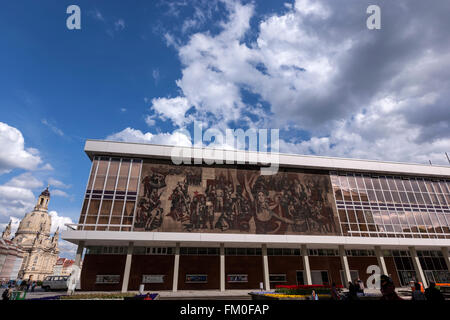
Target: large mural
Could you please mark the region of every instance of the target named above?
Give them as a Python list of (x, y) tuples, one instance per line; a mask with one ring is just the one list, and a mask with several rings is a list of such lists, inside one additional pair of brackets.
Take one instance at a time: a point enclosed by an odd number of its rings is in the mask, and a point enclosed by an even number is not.
[(179, 166), (164, 164), (144, 163), (142, 170), (140, 187), (134, 227), (134, 231), (195, 232), (273, 234), (338, 234), (336, 213), (333, 208), (333, 198), (329, 175), (325, 173), (309, 173), (305, 171), (284, 171), (272, 176), (262, 176), (259, 169), (252, 170), (229, 168), (190, 166)]

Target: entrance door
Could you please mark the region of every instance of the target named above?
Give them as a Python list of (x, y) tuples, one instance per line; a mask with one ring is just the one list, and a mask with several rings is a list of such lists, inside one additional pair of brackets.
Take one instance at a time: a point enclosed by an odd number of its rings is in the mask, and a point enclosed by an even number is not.
[[(351, 280), (353, 282), (359, 278), (359, 274), (358, 270), (350, 270)], [(347, 285), (347, 283), (344, 283), (344, 271), (342, 270), (340, 270), (341, 283), (346, 287)]]
[(316, 271), (311, 271), (312, 284), (315, 285), (328, 285), (329, 283), (328, 271), (322, 270), (314, 270)]
[(303, 285), (305, 284), (303, 271), (296, 271), (296, 277), (297, 285)]

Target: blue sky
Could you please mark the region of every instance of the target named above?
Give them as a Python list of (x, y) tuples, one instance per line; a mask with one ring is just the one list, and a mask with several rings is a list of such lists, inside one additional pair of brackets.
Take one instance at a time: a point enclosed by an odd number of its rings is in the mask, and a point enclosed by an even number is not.
[[(355, 0), (321, 1), (174, 1), (4, 1), (0, 15), (0, 144), (4, 151), (0, 158), (0, 227), (13, 217), (17, 222), (34, 203), (34, 198), (49, 182), (53, 191), (50, 209), (58, 223), (77, 220), (91, 163), (82, 150), (86, 139), (108, 139), (149, 143), (188, 144), (188, 139), (174, 131), (183, 128), (191, 131), (194, 119), (212, 128), (280, 128), (280, 147), (282, 152), (426, 163), (446, 164), (444, 153), (450, 151), (449, 108), (449, 50), (448, 1), (437, 1), (425, 6), (419, 1), (359, 1)], [(382, 29), (376, 31), (365, 28), (366, 9), (369, 4), (378, 4), (382, 11)], [(76, 3), (81, 9), (81, 30), (67, 30), (66, 25), (66, 7)], [(72, 256), (74, 247), (64, 244), (63, 255)]]

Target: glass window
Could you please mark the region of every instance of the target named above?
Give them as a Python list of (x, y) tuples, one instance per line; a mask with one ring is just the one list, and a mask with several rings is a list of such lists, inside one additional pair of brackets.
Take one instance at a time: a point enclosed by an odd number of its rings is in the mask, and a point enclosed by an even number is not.
[(405, 191), (405, 190), (402, 179), (400, 178), (395, 178), (395, 182), (398, 190), (401, 191)]
[(116, 183), (117, 177), (120, 161), (119, 159), (112, 159), (111, 163), (109, 168), (107, 181), (105, 190), (114, 191)]
[(411, 179), (410, 181), (411, 181), (412, 188), (414, 192), (419, 192), (420, 190), (418, 183), (415, 179)]
[(90, 190), (91, 190), (93, 186), (93, 182), (95, 175), (97, 167), (99, 161), (95, 158), (93, 162), (92, 168), (89, 179), (87, 189)]
[(140, 160), (134, 160), (132, 164), (130, 179), (128, 188), (128, 192), (137, 192), (138, 182), (139, 175), (141, 166), (141, 164)]
[(100, 204), (100, 200), (96, 200), (92, 199), (89, 206), (88, 213), (89, 216), (94, 216), (98, 215), (99, 208)]
[(126, 191), (127, 184), (128, 180), (128, 176), (130, 165), (130, 160), (126, 159), (122, 159), (122, 163), (120, 167), (119, 177), (117, 187), (117, 191)]
[(102, 158), (99, 163), (97, 173), (94, 184), (94, 189), (97, 190), (103, 190), (106, 176), (107, 171), (109, 162), (109, 159), (107, 158)]
[(378, 190), (382, 189), (381, 188), (381, 186), (378, 178), (376, 178), (372, 177), (372, 181), (375, 189)]
[(125, 209), (124, 216), (128, 217), (132, 217), (134, 213), (134, 206), (135, 202), (133, 201), (127, 201), (126, 204)]

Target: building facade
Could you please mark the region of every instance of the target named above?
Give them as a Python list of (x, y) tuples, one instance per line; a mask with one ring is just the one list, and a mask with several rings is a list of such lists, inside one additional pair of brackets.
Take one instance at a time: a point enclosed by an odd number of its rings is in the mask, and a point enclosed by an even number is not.
[(72, 272), (74, 264), (75, 261), (70, 259), (64, 258), (59, 258), (53, 268), (53, 275), (64, 276), (70, 276)]
[[(369, 277), (368, 266), (377, 265), (382, 273), (390, 275), (397, 286), (407, 285), (413, 278), (422, 282), (450, 282), (450, 167), (278, 154), (280, 168), (275, 175), (262, 175), (259, 163), (217, 164), (222, 158), (219, 151), (199, 164), (176, 165), (171, 161), (172, 147), (163, 146), (87, 140), (85, 148), (92, 164), (78, 224), (63, 233), (63, 239), (79, 245), (75, 265), (80, 262), (82, 251), (86, 249), (81, 277), (81, 290), (137, 290), (141, 283), (151, 290), (254, 289), (262, 285), (267, 289), (280, 284), (345, 284), (359, 277), (364, 281)], [(233, 151), (235, 158), (249, 159), (251, 152)], [(193, 158), (202, 149), (181, 148)]]
[[(0, 240), (0, 282), (13, 280), (17, 279), (23, 259), (24, 253), (14, 243), (6, 238), (7, 232), (4, 232), (2, 238)], [(12, 226), (9, 224), (5, 231)]]
[[(59, 231), (57, 230), (52, 237), (50, 233), (51, 223), (51, 218), (48, 212), (48, 206), (50, 199), (50, 193), (47, 187), (39, 196), (33, 211), (27, 213), (21, 221), (17, 230), (11, 242), (21, 250), (24, 254), (22, 263), (19, 270), (18, 277), (25, 280), (42, 280), (48, 275), (53, 274), (53, 267), (58, 259), (59, 251), (58, 245)], [(10, 237), (10, 224), (4, 232), (5, 239)]]

